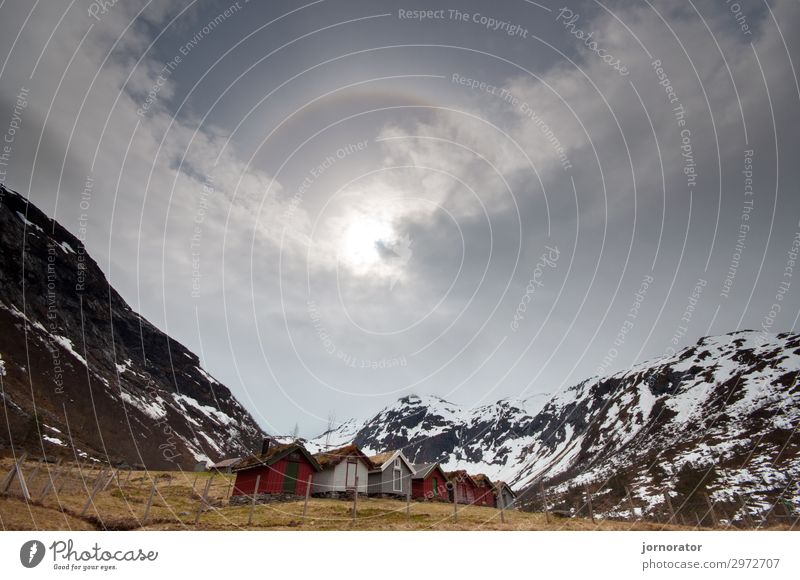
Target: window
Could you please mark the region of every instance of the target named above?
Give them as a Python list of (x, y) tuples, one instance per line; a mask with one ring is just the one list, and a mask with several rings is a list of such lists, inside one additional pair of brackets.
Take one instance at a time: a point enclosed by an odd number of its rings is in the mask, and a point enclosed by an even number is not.
[(395, 460), (393, 471), (393, 491), (398, 492), (402, 492), (402, 472), (399, 458)]

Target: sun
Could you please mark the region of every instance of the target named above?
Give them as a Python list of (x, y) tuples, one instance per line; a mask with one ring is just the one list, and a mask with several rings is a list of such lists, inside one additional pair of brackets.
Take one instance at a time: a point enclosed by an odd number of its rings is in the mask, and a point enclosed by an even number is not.
[(340, 260), (357, 269), (368, 269), (382, 261), (378, 244), (396, 238), (394, 229), (389, 221), (368, 217), (362, 217), (352, 221), (346, 226), (342, 236), (339, 256)]

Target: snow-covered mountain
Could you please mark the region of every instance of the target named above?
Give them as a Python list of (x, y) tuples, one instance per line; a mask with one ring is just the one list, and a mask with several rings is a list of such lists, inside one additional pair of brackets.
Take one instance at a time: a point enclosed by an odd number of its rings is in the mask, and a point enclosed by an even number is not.
[(105, 276), (79, 240), (21, 196), (0, 185), (0, 448), (12, 446), (18, 451), (23, 449), (36, 456), (60, 456), (142, 464), (152, 468), (192, 468), (196, 463), (260, 450), (262, 431), (226, 387), (204, 371), (197, 356), (136, 313), (109, 284)]
[[(325, 438), (335, 445), (353, 440), (371, 452), (400, 447), (416, 462), (441, 461), (448, 469), (463, 468), (508, 481), (518, 490), (532, 492), (532, 484), (544, 481), (551, 497), (573, 504), (584, 488), (596, 493), (595, 508), (608, 514), (628, 512), (633, 501), (636, 511), (664, 511), (668, 491), (676, 507), (705, 515), (707, 494), (723, 514), (765, 513), (778, 500), (786, 499), (800, 508), (797, 479), (800, 474), (800, 442), (795, 433), (800, 417), (800, 335), (769, 335), (744, 331), (705, 339), (671, 356), (650, 361), (610, 376), (590, 379), (544, 399), (508, 400), (468, 409), (435, 397), (406, 396), (359, 425), (352, 421), (309, 442), (316, 447), (324, 446)], [(627, 500), (626, 486), (631, 492), (631, 500)], [(532, 502), (538, 496), (527, 493)]]
[[(407, 456), (419, 463), (439, 461), (447, 468), (473, 467), (495, 478), (509, 478), (515, 474), (514, 458), (521, 452), (518, 444), (529, 439), (528, 430), (533, 419), (527, 409), (536, 400), (504, 400), (488, 405), (472, 408), (464, 408), (438, 397), (410, 395), (402, 398), (365, 422), (350, 420), (308, 442), (309, 448), (316, 450), (339, 446), (355, 440), (366, 452), (377, 453), (383, 450), (402, 448)], [(544, 401), (538, 396), (540, 408)]]

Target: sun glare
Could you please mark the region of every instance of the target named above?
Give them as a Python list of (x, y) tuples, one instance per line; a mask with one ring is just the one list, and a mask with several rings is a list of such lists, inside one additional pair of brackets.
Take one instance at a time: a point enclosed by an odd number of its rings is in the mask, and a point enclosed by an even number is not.
[(339, 259), (356, 268), (368, 268), (382, 260), (376, 244), (382, 241), (394, 239), (394, 230), (389, 222), (371, 218), (364, 218), (355, 220), (347, 226), (343, 234)]

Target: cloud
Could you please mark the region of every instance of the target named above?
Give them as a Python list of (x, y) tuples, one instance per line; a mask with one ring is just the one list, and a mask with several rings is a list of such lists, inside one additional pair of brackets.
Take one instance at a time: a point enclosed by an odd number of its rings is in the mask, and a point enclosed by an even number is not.
[[(94, 177), (87, 245), (121, 293), (153, 321), (205, 355), (210, 369), (271, 422), (301, 410), (323, 422), (329, 408), (346, 405), (355, 415), (373, 410), (375, 399), (412, 387), (441, 394), (457, 388), (455, 400), (476, 401), (497, 385), (507, 395), (529, 387), (549, 391), (593, 372), (609, 347), (641, 277), (655, 267), (657, 280), (618, 364), (657, 354), (669, 343), (685, 306), (684, 291), (705, 275), (712, 289), (727, 269), (741, 214), (741, 170), (745, 131), (757, 158), (759, 198), (733, 298), (721, 305), (712, 331), (725, 332), (742, 323), (755, 325), (782, 263), (776, 248), (794, 231), (797, 202), (789, 196), (799, 177), (786, 152), (797, 150), (797, 90), (783, 40), (796, 64), (800, 59), (790, 32), (800, 24), (797, 2), (771, 2), (783, 39), (766, 9), (748, 12), (753, 33), (745, 36), (723, 4), (697, 3), (703, 21), (688, 4), (574, 4), (578, 27), (623, 63), (630, 74), (621, 75), (550, 13), (538, 14), (544, 41), (498, 38), (449, 22), (440, 31), (488, 54), (432, 47), (424, 26), (398, 28), (376, 18), (364, 36), (331, 29), (315, 44), (296, 43), (232, 85), (226, 84), (287, 34), (318, 26), (327, 12), (298, 16), (278, 32), (258, 36), (211, 72), (208, 65), (266, 16), (252, 3), (215, 29), (174, 71), (163, 68), (219, 7), (200, 3), (160, 3), (132, 21), (145, 2), (118, 3), (97, 23), (86, 14), (86, 1), (68, 12), (56, 3), (38, 3), (5, 67), (0, 88), (2, 111), (7, 111), (21, 85), (30, 89), (31, 98), (14, 151), (10, 183), (75, 232), (81, 216), (80, 195), (88, 175)], [(353, 99), (348, 91), (301, 112), (264, 144), (272, 119), (337, 87), (339, 70), (347, 70), (346, 83), (379, 76), (424, 74), (445, 77), (372, 82)], [(506, 337), (510, 321), (545, 245), (557, 245), (561, 253), (520, 332)], [(276, 94), (276, 100), (250, 111), (252, 104), (303, 68), (353, 49), (371, 48), (377, 40), (421, 46), (368, 52), (305, 75)], [(3, 5), (0, 44), (8, 52), (29, 8)], [(683, 105), (698, 180), (690, 199), (681, 131), (674, 108)], [(371, 362), (404, 355), (409, 365), (371, 376), (346, 364), (352, 359)], [(689, 334), (705, 332), (715, 307), (711, 291)], [(452, 82), (456, 71), (486, 82), (491, 91)], [(369, 141), (365, 149), (338, 159), (337, 150), (357, 138)], [(653, 65), (658, 59), (679, 101), (674, 103)], [(387, 110), (344, 123), (345, 116), (366, 111), (376, 103)], [(781, 150), (779, 176), (775, 176), (773, 114)], [(530, 15), (510, 6), (497, 7), (522, 23)], [(343, 121), (306, 144), (322, 127)], [(200, 296), (192, 297), (193, 282), (200, 280)], [(322, 313), (312, 320), (309, 301)], [(193, 94), (187, 92), (207, 72)]]

